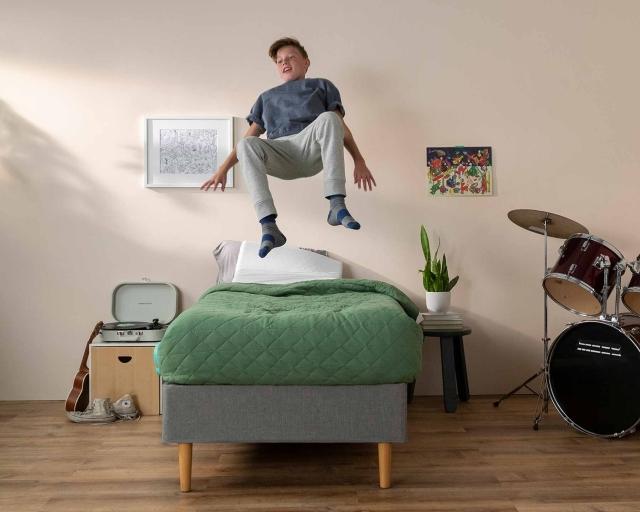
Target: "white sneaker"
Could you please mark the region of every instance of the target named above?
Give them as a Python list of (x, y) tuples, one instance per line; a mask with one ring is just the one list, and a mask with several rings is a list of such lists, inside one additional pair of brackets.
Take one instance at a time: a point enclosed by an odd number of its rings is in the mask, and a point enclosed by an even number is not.
[(114, 412), (118, 419), (129, 420), (133, 420), (139, 416), (139, 412), (135, 404), (133, 399), (130, 394), (126, 394), (120, 398), (113, 404), (113, 408)]
[(114, 412), (113, 407), (109, 398), (102, 399), (97, 397), (87, 408), (85, 411), (79, 411), (67, 412), (67, 415), (70, 421), (78, 423), (109, 423), (117, 420), (117, 416)]

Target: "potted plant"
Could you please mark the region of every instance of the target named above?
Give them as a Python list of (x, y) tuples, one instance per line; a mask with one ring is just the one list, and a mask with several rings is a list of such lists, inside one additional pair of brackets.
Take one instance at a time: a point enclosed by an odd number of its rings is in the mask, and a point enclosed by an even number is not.
[(423, 285), (426, 292), (426, 305), (428, 311), (443, 313), (447, 312), (450, 306), (451, 291), (458, 281), (459, 275), (450, 280), (449, 278), (446, 256), (443, 252), (442, 260), (438, 260), (439, 242), (435, 253), (432, 258), (428, 234), (423, 224), (421, 227), (421, 244), (425, 259), (425, 265), (424, 270), (419, 270), (423, 275)]

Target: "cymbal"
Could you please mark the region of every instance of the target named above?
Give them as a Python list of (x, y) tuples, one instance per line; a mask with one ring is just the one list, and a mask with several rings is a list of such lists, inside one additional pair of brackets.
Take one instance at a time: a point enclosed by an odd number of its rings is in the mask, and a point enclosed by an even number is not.
[(547, 235), (551, 237), (565, 239), (576, 233), (589, 233), (589, 230), (584, 226), (568, 218), (553, 213), (528, 209), (517, 209), (509, 212), (508, 217), (512, 222), (525, 229), (540, 234), (544, 234), (545, 220), (547, 227)]

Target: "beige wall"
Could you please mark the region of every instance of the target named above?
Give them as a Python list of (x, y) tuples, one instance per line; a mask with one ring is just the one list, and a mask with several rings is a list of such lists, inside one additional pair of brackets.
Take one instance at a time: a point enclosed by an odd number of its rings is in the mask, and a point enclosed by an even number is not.
[[(210, 251), (222, 239), (256, 239), (259, 230), (242, 179), (236, 190), (209, 195), (196, 190), (143, 188), (143, 124), (145, 117), (245, 116), (259, 92), (279, 83), (265, 50), (274, 38), (290, 34), (301, 38), (311, 55), (310, 77), (329, 77), (341, 90), (349, 124), (379, 186), (372, 194), (349, 188), (349, 205), (364, 227), (359, 233), (330, 227), (325, 222), (327, 205), (320, 192), (321, 177), (295, 182), (272, 182), (281, 227), (293, 244), (326, 248), (351, 265), (351, 276), (387, 279), (421, 303), (419, 227), (423, 222), (441, 237), (453, 270), (463, 275), (452, 299), (474, 331), (466, 343), (472, 394), (502, 393), (536, 370), (541, 360), (541, 347), (543, 239), (508, 222), (507, 211), (516, 208), (545, 209), (575, 218), (634, 258), (640, 248), (634, 219), (638, 219), (638, 108), (637, 25), (640, 3), (633, 1), (498, 1), (206, 2), (0, 1), (0, 176), (1, 234), (0, 399), (60, 399), (66, 396), (87, 337), (97, 319), (110, 320), (110, 293), (117, 283), (143, 277), (176, 283), (187, 307), (215, 280), (216, 268)], [(488, 198), (430, 198), (425, 187), (425, 149), (427, 145), (492, 145), (498, 194)], [(424, 348), (425, 364), (417, 389), (426, 394), (440, 393), (439, 349), (433, 340)], [(573, 317), (550, 304), (551, 338)], [(553, 262), (560, 241), (549, 242)]]

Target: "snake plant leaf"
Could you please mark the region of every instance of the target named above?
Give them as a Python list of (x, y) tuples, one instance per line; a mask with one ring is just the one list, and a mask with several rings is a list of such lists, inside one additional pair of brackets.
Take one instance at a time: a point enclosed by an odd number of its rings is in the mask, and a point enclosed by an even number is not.
[(443, 292), (450, 291), (455, 285), (460, 277), (457, 276), (450, 281), (449, 277), (446, 255), (443, 251), (442, 259), (438, 258), (441, 242), (439, 237), (436, 249), (434, 254), (431, 253), (430, 243), (427, 231), (424, 225), (421, 225), (420, 235), (422, 248), (425, 259), (425, 265), (424, 270), (420, 270), (422, 273), (423, 285), (426, 291), (433, 292)]
[(446, 262), (446, 255), (443, 254), (443, 268), (442, 272), (445, 289), (445, 291), (448, 291), (449, 277), (448, 270)]
[(434, 291), (438, 292), (442, 291), (442, 274), (440, 274), (440, 261), (436, 261), (436, 267), (434, 271), (434, 285), (435, 289)]
[(428, 235), (424, 226), (423, 224), (421, 227), (421, 243), (425, 260), (430, 260), (431, 257), (429, 240)]

